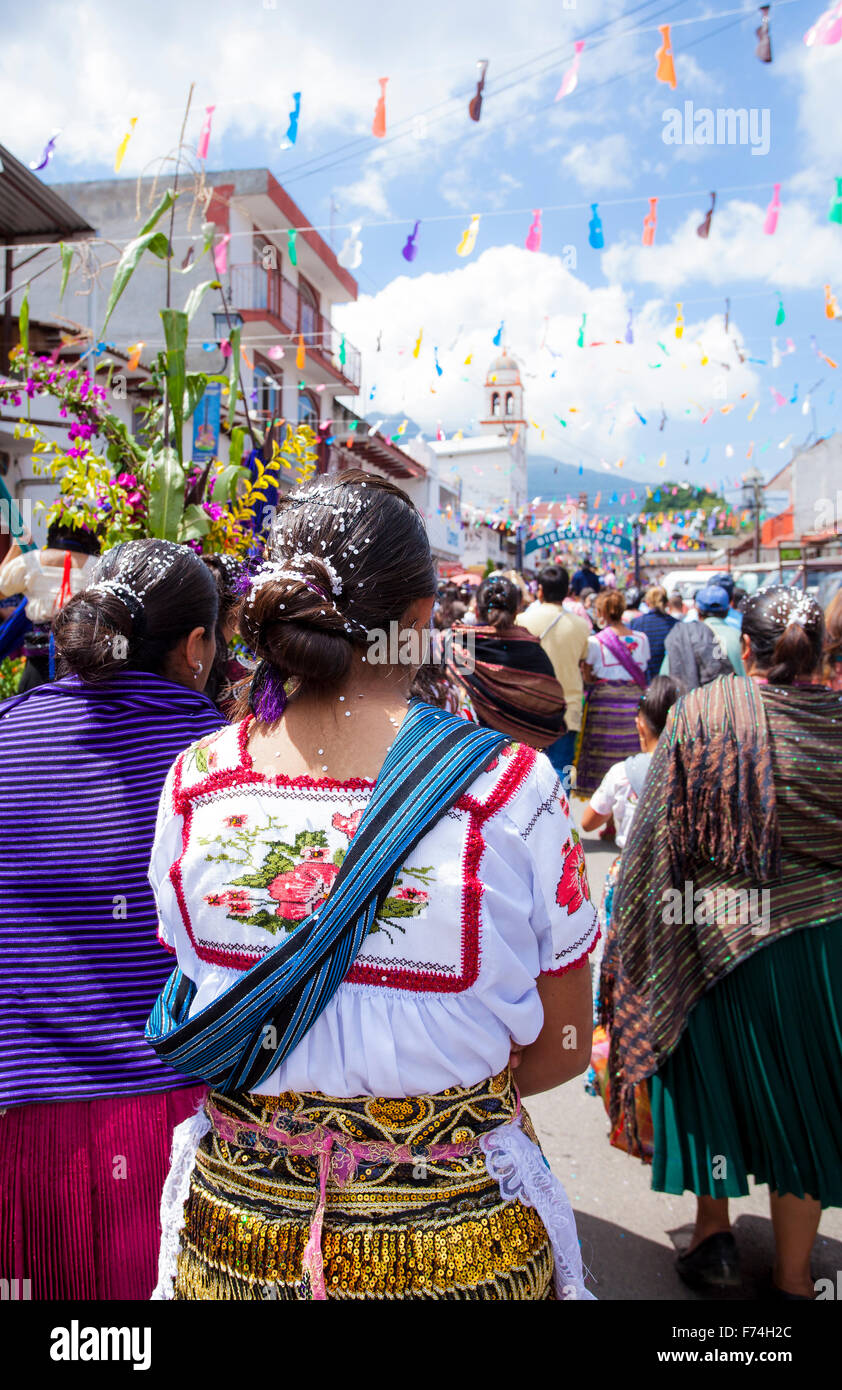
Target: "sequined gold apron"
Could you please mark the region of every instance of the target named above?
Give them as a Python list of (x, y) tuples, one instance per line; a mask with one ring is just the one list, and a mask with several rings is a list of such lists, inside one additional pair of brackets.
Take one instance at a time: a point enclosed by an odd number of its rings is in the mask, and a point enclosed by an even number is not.
[[(508, 1069), (470, 1089), (452, 1088), (436, 1095), (392, 1100), (365, 1097), (337, 1100), (317, 1093), (264, 1096), (241, 1093), (230, 1098), (211, 1091), (206, 1110), (213, 1125), (198, 1147), (185, 1212), (174, 1291), (175, 1299), (491, 1299), (554, 1299), (552, 1247), (537, 1211), (502, 1195), (497, 1180), (489, 1175), (478, 1139), (515, 1119), (520, 1103)], [(534, 1140), (529, 1118), (520, 1110), (520, 1124)]]

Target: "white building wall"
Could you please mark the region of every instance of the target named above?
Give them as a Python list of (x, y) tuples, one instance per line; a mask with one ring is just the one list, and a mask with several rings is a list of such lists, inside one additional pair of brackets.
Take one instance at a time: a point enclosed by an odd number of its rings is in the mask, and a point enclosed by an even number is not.
[(837, 529), (842, 529), (842, 517), (839, 504), (842, 499), (842, 434), (837, 434), (816, 444), (791, 460), (792, 496), (794, 511), (794, 532), (796, 537), (808, 532), (827, 529), (829, 515), (835, 516)]

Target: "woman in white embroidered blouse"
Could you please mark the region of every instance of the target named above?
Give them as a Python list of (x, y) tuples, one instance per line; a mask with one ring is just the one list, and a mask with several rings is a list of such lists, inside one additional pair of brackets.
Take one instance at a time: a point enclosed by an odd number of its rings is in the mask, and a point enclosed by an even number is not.
[[(572, 1214), (563, 1191), (543, 1164), (509, 1070), (525, 1095), (559, 1084), (585, 1069), (590, 1045), (590, 976), (586, 961), (598, 938), (598, 923), (566, 797), (547, 758), (524, 746), (508, 745), (407, 855), (348, 974), (297, 1046), (253, 1092), (227, 1096), (212, 1091), (205, 1114), (185, 1130), (166, 1194), (160, 1296), (186, 1298), (418, 1297), (511, 1298), (586, 1297)], [(435, 583), (422, 521), (402, 492), (378, 479), (354, 472), (301, 491), (281, 511), (243, 610), (240, 629), (262, 661), (252, 686), (253, 713), (180, 755), (164, 787), (150, 873), (158, 901), (161, 938), (196, 988), (190, 1016), (203, 1009), (318, 908), (330, 891), (406, 709), (412, 667), (370, 663), (370, 633), (397, 623), (404, 638), (428, 627)], [(283, 679), (299, 678), (281, 716)]]

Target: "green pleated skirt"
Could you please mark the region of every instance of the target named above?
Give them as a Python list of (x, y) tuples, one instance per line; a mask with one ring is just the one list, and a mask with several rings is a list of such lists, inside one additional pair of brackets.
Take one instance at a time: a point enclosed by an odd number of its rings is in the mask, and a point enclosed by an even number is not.
[(687, 1191), (715, 1197), (747, 1196), (749, 1175), (775, 1192), (818, 1198), (823, 1206), (842, 1206), (842, 918), (831, 923), (797, 930), (759, 949), (701, 997), (678, 1046), (651, 1081), (650, 1092), (654, 1134), (652, 1189), (677, 1194)]

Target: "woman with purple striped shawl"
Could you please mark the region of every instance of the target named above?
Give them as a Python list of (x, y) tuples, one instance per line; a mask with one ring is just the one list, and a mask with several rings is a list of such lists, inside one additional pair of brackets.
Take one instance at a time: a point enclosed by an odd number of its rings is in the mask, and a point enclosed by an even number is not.
[(823, 1207), (842, 1205), (842, 1034), (838, 1003), (842, 964), (842, 695), (815, 683), (825, 630), (820, 607), (800, 591), (778, 587), (757, 593), (745, 603), (741, 650), (748, 676), (723, 676), (678, 700), (655, 752), (622, 861), (601, 977), (602, 1022), (610, 1029), (611, 1124), (624, 1123), (632, 1152), (640, 1153), (635, 1090), (648, 1079), (654, 1132), (653, 1189), (678, 1194), (691, 1189), (697, 1196), (697, 1224), (689, 1246), (678, 1258), (678, 1272), (691, 1286), (738, 1284), (737, 1248), (730, 1230), (728, 1199), (748, 1193), (748, 1176), (769, 1187), (776, 1253), (771, 1293), (788, 1301), (815, 1297), (809, 1262)]
[(613, 765), (637, 754), (639, 747), (636, 719), (642, 693), (646, 688), (650, 648), (646, 633), (633, 631), (624, 624), (625, 596), (620, 590), (605, 590), (596, 597), (596, 616), (600, 629), (589, 641), (583, 667), (586, 685), (586, 702), (576, 755), (576, 794), (586, 798), (594, 794)]
[(174, 1126), (194, 1111), (204, 1091), (161, 1064), (143, 1038), (146, 1016), (173, 966), (156, 939), (157, 915), (147, 873), (161, 787), (173, 758), (190, 743), (226, 722), (202, 692), (215, 655), (216, 587), (208, 570), (189, 549), (169, 542), (142, 540), (119, 546), (100, 560), (89, 588), (69, 601), (54, 623), (60, 678), (0, 705), (0, 792), (7, 824), (0, 869), (0, 1267), (35, 1299), (147, 1299), (155, 1282), (159, 1235), (158, 1210)]

